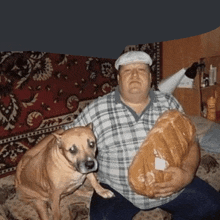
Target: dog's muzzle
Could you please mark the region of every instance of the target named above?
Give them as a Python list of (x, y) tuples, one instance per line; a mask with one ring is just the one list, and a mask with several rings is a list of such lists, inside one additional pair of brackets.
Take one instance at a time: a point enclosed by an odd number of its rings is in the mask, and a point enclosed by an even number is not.
[(78, 171), (81, 173), (88, 173), (96, 171), (98, 167), (98, 164), (96, 160), (89, 157), (88, 156), (87, 160), (83, 161), (80, 162), (78, 167)]
[(95, 162), (93, 161), (89, 161), (85, 162), (85, 167), (89, 170), (94, 168), (95, 164)]

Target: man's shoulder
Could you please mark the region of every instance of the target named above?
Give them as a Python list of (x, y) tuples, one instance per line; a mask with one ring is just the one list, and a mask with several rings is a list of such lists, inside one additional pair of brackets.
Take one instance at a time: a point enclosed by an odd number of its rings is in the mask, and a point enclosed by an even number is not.
[(102, 96), (100, 96), (92, 101), (90, 105), (96, 105), (109, 102), (110, 101), (116, 100), (115, 99), (115, 91), (113, 91), (109, 92), (109, 93)]
[(169, 93), (165, 93), (158, 90), (153, 92), (155, 93), (155, 96), (159, 99), (169, 99), (173, 97), (173, 95)]
[(168, 106), (170, 110), (171, 109), (177, 109), (183, 112), (184, 112), (184, 111), (181, 105), (177, 99), (173, 96), (174, 95), (170, 93), (166, 93), (159, 91), (155, 91), (156, 101), (160, 105), (164, 106)]

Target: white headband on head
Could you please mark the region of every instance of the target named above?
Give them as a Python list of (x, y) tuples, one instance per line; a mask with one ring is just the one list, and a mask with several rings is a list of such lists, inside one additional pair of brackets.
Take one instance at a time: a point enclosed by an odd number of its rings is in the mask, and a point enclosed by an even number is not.
[(146, 64), (152, 65), (152, 60), (150, 56), (146, 53), (142, 51), (131, 51), (129, 52), (128, 52), (122, 55), (116, 60), (115, 64), (115, 68), (118, 70), (120, 65), (124, 65), (136, 62), (142, 62)]

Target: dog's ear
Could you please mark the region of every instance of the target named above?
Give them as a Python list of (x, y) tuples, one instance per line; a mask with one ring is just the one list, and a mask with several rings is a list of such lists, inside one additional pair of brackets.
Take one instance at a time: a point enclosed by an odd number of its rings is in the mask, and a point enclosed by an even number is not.
[(56, 139), (56, 141), (59, 147), (60, 147), (62, 143), (61, 139), (61, 135), (54, 133), (52, 133), (52, 136), (53, 134)]
[(90, 123), (85, 126), (88, 127), (92, 130), (93, 130), (93, 123)]

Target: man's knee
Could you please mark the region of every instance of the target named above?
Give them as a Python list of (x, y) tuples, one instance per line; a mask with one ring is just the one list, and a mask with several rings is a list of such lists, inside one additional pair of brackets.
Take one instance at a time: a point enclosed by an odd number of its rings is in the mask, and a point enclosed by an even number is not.
[(105, 199), (100, 196), (95, 192), (93, 194), (90, 205), (90, 220), (107, 219), (112, 220), (110, 219), (119, 220), (125, 220), (132, 219), (132, 218), (140, 209), (136, 207), (130, 202), (120, 194), (113, 189), (109, 186), (105, 184), (101, 184), (103, 187), (108, 189), (114, 192), (115, 196), (115, 197), (109, 199)]
[(200, 219), (205, 219), (203, 220), (210, 219), (219, 220), (220, 218), (220, 199), (218, 200), (212, 200), (211, 197), (208, 201), (204, 201), (204, 206), (200, 207), (199, 212), (200, 210), (200, 214), (202, 218)]

